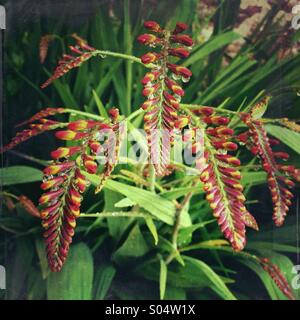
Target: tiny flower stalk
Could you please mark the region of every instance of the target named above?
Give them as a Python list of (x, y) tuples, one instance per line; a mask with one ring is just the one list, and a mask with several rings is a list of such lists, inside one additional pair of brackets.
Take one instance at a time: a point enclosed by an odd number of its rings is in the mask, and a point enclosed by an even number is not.
[(190, 70), (182, 66), (175, 64), (171, 61), (172, 57), (179, 58), (186, 58), (189, 54), (189, 48), (193, 43), (192, 39), (187, 35), (178, 35), (187, 29), (187, 25), (181, 23), (177, 23), (175, 28), (172, 32), (162, 28), (156, 21), (146, 21), (143, 26), (153, 33), (146, 33), (141, 35), (136, 39), (142, 44), (154, 48), (159, 48), (158, 52), (152, 51), (145, 54), (141, 57), (141, 61), (146, 65), (153, 62), (156, 66), (148, 72), (141, 81), (144, 87), (142, 93), (147, 99), (141, 106), (146, 112), (144, 119), (145, 124), (144, 128), (146, 132), (148, 141), (150, 158), (154, 166), (157, 175), (162, 176), (166, 174), (168, 170), (166, 168), (169, 163), (170, 159), (171, 146), (173, 138), (173, 131), (178, 120), (178, 111), (180, 101), (185, 92), (178, 81), (187, 82), (192, 75)]

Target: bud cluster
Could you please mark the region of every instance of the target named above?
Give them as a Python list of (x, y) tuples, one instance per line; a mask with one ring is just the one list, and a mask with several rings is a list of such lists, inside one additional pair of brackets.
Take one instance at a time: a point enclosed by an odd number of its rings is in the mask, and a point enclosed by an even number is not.
[(73, 38), (75, 38), (77, 42), (77, 46), (69, 46), (69, 49), (76, 55), (64, 54), (61, 60), (59, 60), (58, 65), (54, 71), (53, 75), (44, 83), (41, 86), (42, 90), (48, 86), (55, 80), (61, 77), (72, 69), (80, 66), (84, 62), (91, 58), (93, 55), (93, 53), (96, 49), (87, 44), (85, 40), (82, 39), (74, 33)]
[(245, 206), (245, 197), (243, 193), (243, 187), (240, 181), (241, 177), (241, 172), (235, 167), (240, 165), (239, 159), (228, 153), (237, 149), (237, 145), (231, 141), (234, 133), (232, 129), (226, 126), (230, 120), (226, 117), (215, 115), (214, 109), (209, 107), (203, 107), (193, 111), (201, 118), (203, 123), (206, 123), (205, 134), (205, 150), (204, 155), (197, 160), (197, 167), (202, 170), (200, 178), (203, 184), (203, 188), (206, 194), (206, 199), (209, 203), (224, 235), (230, 242), (234, 250), (241, 251), (244, 247), (246, 242), (245, 231), (245, 226), (258, 229), (255, 219), (247, 210)]
[(267, 178), (269, 189), (271, 193), (274, 211), (273, 212), (273, 219), (276, 225), (278, 226), (282, 225), (291, 205), (291, 199), (293, 198), (293, 194), (289, 189), (293, 188), (295, 184), (293, 180), (299, 180), (298, 170), (293, 166), (288, 166), (277, 163), (277, 159), (285, 161), (289, 158), (289, 154), (285, 152), (275, 152), (272, 150), (272, 146), (280, 144), (278, 140), (269, 138), (263, 124), (260, 119), (253, 119), (250, 114), (242, 114), (242, 119), (249, 129), (238, 136), (238, 140), (247, 146), (253, 155), (259, 158), (262, 164), (262, 168), (267, 174)]
[[(147, 99), (141, 106), (146, 112), (144, 119), (145, 125), (144, 127), (147, 135), (150, 154), (152, 161), (155, 165), (157, 175), (164, 175), (170, 151), (166, 141), (173, 138), (171, 132), (175, 127), (175, 123), (178, 119), (178, 114), (179, 104), (184, 93), (184, 91), (178, 81), (188, 82), (192, 74), (190, 70), (185, 67), (174, 63), (171, 59), (178, 58), (187, 58), (190, 52), (190, 48), (193, 44), (192, 40), (188, 35), (182, 34), (188, 27), (185, 23), (177, 23), (175, 28), (172, 32), (162, 28), (156, 21), (146, 21), (144, 24), (145, 28), (152, 32), (140, 35), (137, 40), (141, 43), (152, 48), (159, 48), (158, 52), (152, 51), (145, 54), (141, 57), (141, 61), (146, 65), (151, 63), (155, 65), (150, 72), (147, 72), (142, 81), (144, 87), (142, 93)], [(164, 134), (160, 131), (166, 131)]]

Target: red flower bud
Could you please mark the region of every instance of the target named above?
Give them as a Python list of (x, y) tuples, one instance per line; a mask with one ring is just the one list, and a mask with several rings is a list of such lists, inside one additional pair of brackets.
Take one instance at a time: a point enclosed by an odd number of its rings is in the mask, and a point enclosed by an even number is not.
[(193, 40), (187, 35), (175, 35), (171, 36), (171, 41), (175, 43), (179, 43), (187, 46), (192, 46), (193, 44)]
[(289, 159), (289, 157), (290, 157), (288, 153), (284, 152), (274, 152), (273, 155), (278, 158), (285, 160)]
[(167, 63), (167, 66), (171, 71), (172, 72), (177, 75), (180, 75), (186, 78), (190, 78), (192, 76), (192, 72), (188, 69), (185, 67), (176, 65), (176, 64)]
[(188, 29), (188, 25), (184, 23), (180, 22), (178, 22), (177, 21), (176, 26), (173, 32), (171, 32), (175, 35), (179, 33), (181, 33), (186, 30)]
[(95, 162), (93, 157), (92, 156), (84, 155), (83, 158), (83, 164), (86, 169), (88, 173), (93, 174), (95, 174), (97, 171), (97, 167), (98, 169), (97, 163)]
[(79, 140), (83, 139), (88, 136), (88, 133), (78, 132), (73, 131), (69, 130), (64, 130), (66, 131), (57, 131), (55, 134), (55, 135), (58, 139), (67, 141), (74, 140)]
[(191, 53), (187, 50), (183, 48), (171, 48), (173, 49), (169, 49), (169, 54), (176, 57), (183, 58), (187, 58), (190, 54)]
[(99, 122), (92, 120), (76, 120), (78, 121), (71, 122), (67, 125), (68, 129), (75, 131), (78, 131), (88, 129), (96, 126)]
[(46, 181), (41, 184), (41, 186), (40, 186), (42, 190), (45, 190), (53, 188), (58, 186), (62, 184), (65, 180), (62, 176), (57, 176), (59, 177), (56, 177), (52, 179)]
[(141, 59), (142, 63), (147, 64), (153, 63), (153, 62), (157, 61), (160, 57), (160, 55), (154, 52), (150, 52), (145, 54), (141, 57)]
[(141, 43), (141, 44), (148, 45), (156, 42), (157, 38), (155, 35), (151, 34), (143, 34), (139, 36), (138, 35), (137, 41)]
[(119, 116), (119, 109), (117, 108), (110, 108), (108, 111), (109, 114), (112, 119), (113, 120), (117, 120)]
[(143, 79), (141, 81), (142, 84), (145, 85), (150, 82), (153, 82), (154, 81), (159, 77), (160, 73), (161, 72), (155, 71), (151, 72), (147, 72)]
[(55, 191), (51, 191), (43, 194), (39, 199), (39, 203), (41, 204), (45, 204), (49, 202), (59, 198), (64, 192), (64, 189), (62, 188)]
[(55, 174), (63, 172), (68, 170), (72, 168), (75, 164), (75, 162), (73, 161), (67, 161), (69, 162), (58, 163), (50, 165), (43, 170), (44, 174), (47, 175), (55, 175)]
[(184, 94), (184, 90), (174, 81), (168, 78), (165, 78), (165, 83), (168, 88), (176, 94), (180, 96), (183, 96)]
[(74, 146), (72, 147), (61, 147), (51, 152), (51, 158), (55, 160), (61, 158), (65, 157), (66, 158), (71, 156), (75, 154), (80, 152), (81, 148), (80, 146)]
[(175, 128), (181, 129), (182, 128), (188, 125), (190, 121), (190, 118), (186, 116), (180, 116), (175, 122), (174, 124)]
[(160, 26), (157, 22), (153, 21), (148, 21), (144, 22), (144, 27), (154, 32), (159, 32), (161, 31), (161, 27)]

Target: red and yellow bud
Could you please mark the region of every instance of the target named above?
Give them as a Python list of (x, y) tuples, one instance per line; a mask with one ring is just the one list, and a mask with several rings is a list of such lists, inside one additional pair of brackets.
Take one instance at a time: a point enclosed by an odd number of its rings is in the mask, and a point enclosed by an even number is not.
[(63, 172), (68, 170), (72, 168), (75, 164), (75, 162), (73, 161), (69, 161), (67, 162), (59, 163), (50, 165), (43, 170), (44, 174), (47, 175), (55, 175), (55, 174)]
[(188, 25), (184, 23), (180, 22), (178, 22), (177, 21), (176, 26), (173, 32), (171, 33), (174, 35), (181, 33), (188, 29)]
[(39, 203), (42, 204), (46, 204), (46, 203), (57, 199), (64, 193), (64, 189), (62, 188), (55, 191), (50, 191), (46, 193), (43, 194), (39, 199)]
[(92, 120), (76, 120), (78, 121), (71, 122), (67, 125), (68, 129), (75, 131), (78, 131), (88, 129), (94, 127), (99, 124), (99, 122)]
[(49, 216), (51, 216), (55, 214), (59, 209), (61, 205), (61, 201), (57, 201), (55, 204), (41, 210), (40, 215), (41, 218), (44, 219)]
[(219, 125), (227, 125), (229, 123), (230, 119), (226, 117), (222, 116), (208, 116), (203, 118), (203, 121), (208, 124)]
[(94, 160), (94, 157), (86, 155), (84, 155), (83, 158), (83, 164), (88, 173), (93, 174), (95, 174), (97, 172), (97, 168), (98, 168), (97, 164)]
[(179, 48), (181, 47), (177, 48), (173, 48), (169, 49), (169, 54), (176, 57), (183, 58), (187, 58), (190, 54), (191, 53), (187, 50), (183, 48)]
[(238, 147), (237, 144), (234, 143), (230, 141), (213, 141), (212, 144), (213, 144), (215, 148), (220, 149), (228, 150), (229, 151), (233, 151), (237, 150)]
[(158, 87), (159, 89), (159, 84), (157, 83), (156, 85), (149, 87), (144, 87), (143, 91), (142, 92), (143, 96), (147, 97), (153, 95), (156, 91), (157, 93)]
[(117, 108), (110, 108), (108, 111), (108, 113), (112, 120), (114, 120), (114, 121), (118, 119), (119, 117), (119, 109)]
[(182, 76), (185, 78), (190, 78), (192, 76), (192, 72), (187, 68), (182, 66), (179, 66), (175, 64), (167, 63), (167, 67), (171, 70), (170, 71), (177, 75), (181, 75)]
[(65, 180), (62, 176), (57, 176), (59, 177), (56, 177), (52, 179), (46, 181), (42, 183), (40, 187), (41, 187), (42, 190), (47, 190), (58, 186), (62, 184)]
[(141, 81), (142, 84), (145, 85), (150, 82), (153, 82), (154, 81), (159, 77), (160, 73), (161, 72), (155, 71), (151, 72), (147, 72), (144, 77)]
[(216, 154), (216, 158), (221, 161), (226, 163), (229, 164), (236, 166), (240, 166), (241, 164), (240, 160), (237, 158), (233, 156), (225, 154)]
[(146, 100), (141, 106), (142, 109), (145, 110), (146, 110), (159, 102), (159, 99), (158, 98), (154, 98), (152, 99)]
[(88, 182), (85, 177), (80, 171), (81, 170), (77, 169), (76, 170), (75, 176), (74, 183), (80, 192), (83, 193), (85, 191), (88, 184)]
[(145, 21), (144, 23), (144, 27), (151, 31), (158, 33), (158, 32), (162, 31), (161, 27), (160, 26), (157, 22), (153, 21)]
[(99, 154), (103, 149), (102, 145), (98, 141), (94, 140), (89, 140), (88, 144), (90, 149), (93, 154)]
[(89, 135), (87, 134), (89, 133), (77, 132), (69, 130), (65, 130), (61, 131), (57, 131), (55, 134), (55, 135), (58, 139), (67, 141), (76, 140), (80, 140), (85, 138)]
[(172, 93), (179, 95), (179, 96), (183, 96), (184, 94), (184, 90), (174, 81), (168, 78), (165, 78), (165, 83), (168, 88), (172, 91), (174, 92)]
[(141, 58), (142, 63), (147, 64), (153, 63), (159, 59), (160, 57), (160, 55), (154, 52), (151, 52), (144, 54)]
[(178, 109), (179, 109), (179, 102), (169, 93), (165, 90), (164, 89), (163, 94), (164, 98), (166, 103), (172, 106), (173, 108)]
[(171, 37), (171, 41), (175, 43), (179, 43), (184, 45), (187, 46), (191, 46), (193, 45), (193, 41), (191, 37), (187, 35), (172, 35)]
[(193, 110), (194, 113), (199, 115), (210, 116), (214, 113), (214, 108), (212, 107), (208, 107), (204, 106), (206, 107), (202, 107), (198, 109)]
[(79, 146), (75, 146), (71, 147), (61, 147), (51, 152), (51, 158), (55, 160), (62, 158), (67, 158), (75, 154), (80, 152), (81, 151), (81, 147)]
[(190, 121), (190, 117), (186, 116), (180, 116), (175, 122), (174, 124), (175, 128), (181, 129), (182, 128), (183, 128), (188, 125)]
[(82, 199), (81, 195), (80, 195), (79, 191), (77, 191), (72, 185), (69, 189), (68, 194), (68, 200), (70, 200), (74, 205), (79, 206), (80, 206)]
[(138, 35), (137, 41), (144, 45), (147, 45), (152, 44), (156, 42), (157, 38), (155, 35), (151, 34), (143, 34), (139, 36)]

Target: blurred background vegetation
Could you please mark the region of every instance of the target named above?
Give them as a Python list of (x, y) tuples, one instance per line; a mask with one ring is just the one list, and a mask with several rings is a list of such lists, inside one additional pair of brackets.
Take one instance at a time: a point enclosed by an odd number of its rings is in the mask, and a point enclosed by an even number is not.
[[(300, 88), (298, 43), (299, 33), (290, 28), (292, 1), (211, 1), (197, 0), (171, 1), (167, 0), (45, 1), (0, 1), (6, 6), (8, 23), (4, 43), (4, 72), (3, 143), (7, 143), (16, 132), (14, 126), (43, 108), (64, 106), (98, 114), (102, 107), (118, 106), (123, 114), (128, 115), (139, 108), (142, 101), (140, 80), (145, 71), (142, 65), (108, 57), (92, 59), (42, 91), (39, 87), (51, 73), (59, 58), (73, 42), (71, 35), (76, 32), (95, 48), (140, 56), (145, 49), (134, 40), (143, 31), (143, 20), (155, 20), (164, 25), (181, 21), (188, 24), (195, 43), (191, 56), (182, 63), (192, 69), (193, 76), (186, 89), (184, 102), (223, 107), (232, 110), (245, 110), (264, 95), (269, 93), (273, 96), (266, 117), (300, 119), (299, 102)], [(170, 242), (172, 227), (159, 221), (151, 222), (138, 218), (80, 218), (69, 258), (61, 273), (50, 274), (46, 263), (39, 219), (32, 217), (17, 203), (13, 208), (2, 196), (0, 263), (7, 269), (7, 290), (0, 291), (1, 298), (6, 299), (157, 299), (162, 295), (162, 284), (165, 273), (162, 258), (172, 250)], [(199, 189), (192, 198), (188, 211), (193, 224), (181, 230), (179, 236), (182, 253), (168, 267), (164, 299), (286, 299), (262, 268), (244, 255), (234, 253), (226, 245), (202, 193)], [(245, 168), (244, 177), (250, 210), (260, 225), (260, 232), (248, 231), (247, 252), (269, 258), (279, 266), (290, 281), (295, 275), (291, 272), (293, 264), (299, 264), (297, 206), (300, 188), (296, 190), (294, 205), (283, 227), (273, 227), (271, 201), (264, 174), (260, 172), (249, 172)], [(40, 193), (39, 186), (40, 172), (32, 169), (43, 169), (43, 162), (58, 144), (52, 136), (45, 134), (25, 143), (4, 156), (3, 163), (5, 167), (25, 165), (21, 173), (3, 180), (4, 189), (18, 196), (24, 194), (36, 203)], [(127, 183), (140, 186), (140, 181), (122, 176), (117, 192), (107, 187), (99, 197), (89, 190), (83, 203), (82, 211), (88, 213), (128, 210), (128, 206), (115, 208), (115, 204), (126, 197), (133, 201), (125, 191)], [(160, 182), (166, 193), (159, 196), (168, 200), (179, 199), (186, 193), (183, 174), (179, 172)], [(276, 136), (286, 144), (280, 148), (291, 153), (290, 163), (299, 164), (299, 136), (295, 135), (287, 142), (283, 132)], [(48, 52), (44, 62), (40, 63), (39, 46), (41, 36), (51, 35)], [(122, 175), (121, 169), (131, 170), (136, 175), (139, 170), (126, 165), (115, 170)], [(175, 179), (183, 179), (182, 185), (173, 187), (167, 183)], [(251, 156), (246, 152), (241, 155), (244, 164), (251, 163)], [(135, 127), (142, 126), (142, 118), (138, 117), (132, 122)], [(299, 290), (293, 293), (299, 298)]]

